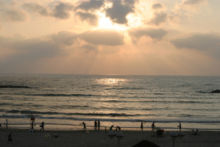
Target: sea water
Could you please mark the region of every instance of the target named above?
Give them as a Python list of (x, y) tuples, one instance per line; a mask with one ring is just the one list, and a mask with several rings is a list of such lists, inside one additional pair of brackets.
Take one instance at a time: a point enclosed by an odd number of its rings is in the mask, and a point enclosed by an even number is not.
[(7, 118), (10, 127), (29, 127), (30, 119), (30, 115), (36, 116), (36, 123), (45, 122), (47, 128), (58, 129), (62, 129), (66, 128), (71, 129), (81, 128), (81, 122), (86, 122), (88, 128), (94, 126), (94, 120), (101, 120), (101, 126), (108, 127), (111, 125), (120, 125), (123, 129), (139, 128), (142, 120), (145, 128), (150, 128), (152, 122), (155, 121), (155, 125), (160, 127), (175, 128), (181, 122), (183, 128), (199, 128), (220, 129), (220, 93), (212, 93), (213, 90), (220, 89), (220, 77), (184, 76), (127, 76), (111, 75), (105, 76), (97, 75), (39, 75), (35, 74), (31, 75), (19, 74), (9, 74), (11, 75), (2, 74), (0, 77), (0, 122), (3, 128)]

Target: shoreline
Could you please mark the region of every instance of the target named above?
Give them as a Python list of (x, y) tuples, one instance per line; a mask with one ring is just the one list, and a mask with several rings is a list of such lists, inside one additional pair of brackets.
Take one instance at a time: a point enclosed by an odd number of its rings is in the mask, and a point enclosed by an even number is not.
[[(182, 129), (188, 130), (197, 129), (195, 128), (206, 131), (212, 130), (215, 131), (220, 131), (220, 121), (216, 120), (211, 120), (207, 121), (203, 120), (204, 121), (188, 120), (150, 120), (145, 120), (127, 121), (127, 119), (117, 119), (113, 121), (110, 119), (97, 118), (97, 119), (92, 118), (88, 120), (86, 119), (69, 120), (49, 119), (44, 119), (36, 117), (35, 116), (35, 120), (34, 124), (38, 127), (43, 121), (47, 127), (48, 126), (49, 126), (53, 128), (58, 126), (60, 127), (67, 128), (72, 129), (70, 128), (75, 128), (79, 129), (83, 127), (81, 122), (85, 122), (87, 127), (90, 128), (94, 128), (94, 124), (95, 120), (99, 120), (101, 123), (101, 127), (103, 128), (107, 127), (108, 128), (112, 125), (116, 126), (120, 126), (125, 129), (128, 130), (132, 129), (136, 130), (140, 130), (140, 126), (142, 122), (143, 123), (143, 127), (148, 130), (151, 129), (152, 122), (156, 123), (156, 127), (162, 128), (168, 130), (177, 130), (179, 122), (183, 125)], [(16, 119), (18, 118), (13, 118), (1, 117), (0, 119), (0, 123), (2, 128), (5, 127), (6, 121), (8, 121), (8, 126), (12, 126), (14, 128), (18, 128), (22, 127), (23, 128), (28, 128), (30, 125), (30, 121), (31, 123), (30, 117)]]
[[(123, 137), (117, 137), (117, 135), (109, 137), (109, 131), (97, 131), (91, 130), (87, 131), (81, 130), (47, 130), (43, 132), (38, 130), (32, 132), (28, 129), (20, 129), (8, 128), (10, 129), (0, 128), (0, 146), (21, 147), (31, 146), (36, 147), (43, 146), (54, 147), (65, 146), (70, 147), (68, 146), (85, 147), (99, 147), (103, 146), (110, 147), (120, 147), (118, 146), (125, 147), (131, 147), (139, 142), (143, 140), (147, 140), (157, 144), (162, 147), (169, 147), (173, 145), (173, 139), (171, 136), (178, 133), (177, 131), (165, 131), (163, 136), (152, 136), (152, 131), (134, 131), (122, 130)], [(183, 131), (181, 136), (175, 137), (175, 143), (177, 147), (201, 147), (199, 146), (208, 147), (210, 146), (215, 147), (219, 147), (220, 145), (219, 134), (220, 136), (220, 131), (201, 131), (198, 135), (194, 135), (189, 131)], [(8, 142), (8, 135), (12, 132), (12, 142)]]
[[(46, 130), (55, 131), (60, 131), (58, 130), (64, 131), (69, 130), (74, 131), (78, 131), (83, 130), (83, 126), (82, 122), (78, 123), (79, 124), (61, 123), (62, 124), (44, 122), (45, 124), (45, 128)], [(112, 123), (108, 125), (102, 125), (100, 126), (100, 130), (109, 130), (110, 126), (113, 125), (114, 125), (114, 129), (116, 126), (120, 126), (120, 128), (124, 131), (137, 131), (137, 132), (142, 130), (140, 126), (137, 125), (140, 125), (136, 123), (136, 126), (134, 123), (134, 126), (122, 126), (119, 124), (114, 124)], [(8, 123), (8, 128), (13, 129), (21, 129), (26, 130), (30, 129), (31, 122), (27, 123), (27, 122), (25, 123)], [(212, 128), (188, 127), (183, 123), (181, 124), (185, 126), (183, 128), (182, 126), (182, 131), (190, 132), (193, 129), (199, 129), (199, 131), (219, 131), (220, 133), (220, 128), (218, 127)], [(169, 126), (165, 126), (162, 124), (156, 123), (158, 124), (155, 129), (159, 128), (160, 129), (164, 129), (165, 131), (172, 132), (178, 131), (178, 128), (176, 123), (171, 123), (173, 124)], [(94, 127), (93, 123), (91, 120), (90, 123), (86, 125), (87, 129), (87, 130), (91, 131), (95, 130)], [(39, 121), (34, 123), (34, 128), (35, 130), (39, 130), (42, 122)], [(145, 131), (151, 131), (151, 124), (145, 125), (147, 124), (144, 124), (143, 129)], [(0, 129), (7, 129), (6, 124), (4, 121), (1, 125)], [(87, 123), (89, 122), (84, 122)]]

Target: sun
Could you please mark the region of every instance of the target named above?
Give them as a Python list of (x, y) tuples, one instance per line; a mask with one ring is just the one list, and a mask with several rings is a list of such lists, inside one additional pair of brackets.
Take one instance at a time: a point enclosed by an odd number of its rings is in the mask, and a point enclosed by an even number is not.
[(109, 30), (124, 31), (128, 30), (128, 26), (124, 25), (117, 24), (111, 21), (111, 19), (105, 16), (105, 14), (100, 12), (99, 14), (98, 12), (98, 24), (97, 28), (99, 29), (103, 29), (108, 30), (109, 28)]

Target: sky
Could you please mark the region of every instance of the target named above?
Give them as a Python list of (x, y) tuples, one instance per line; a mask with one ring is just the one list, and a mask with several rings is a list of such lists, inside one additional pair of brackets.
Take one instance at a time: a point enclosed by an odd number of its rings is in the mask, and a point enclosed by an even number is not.
[(220, 12), (219, 8), (220, 4), (220, 0), (44, 0), (40, 1), (32, 0), (0, 0), (0, 73), (35, 73), (58, 74), (90, 74), (113, 75), (201, 75), (220, 76)]

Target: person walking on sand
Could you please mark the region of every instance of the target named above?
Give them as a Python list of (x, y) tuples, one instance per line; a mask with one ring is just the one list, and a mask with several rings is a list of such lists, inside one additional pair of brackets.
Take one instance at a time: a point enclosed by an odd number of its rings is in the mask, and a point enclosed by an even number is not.
[(151, 126), (152, 130), (152, 135), (154, 135), (155, 129), (155, 122), (153, 121)]
[(86, 123), (84, 122), (82, 122), (83, 128), (85, 132), (86, 130)]
[(100, 120), (97, 121), (98, 127), (98, 131), (100, 131)]
[(97, 120), (95, 120), (94, 123), (94, 130), (97, 130)]
[(179, 133), (181, 133), (182, 126), (180, 121), (178, 126), (177, 126), (179, 130)]
[(143, 133), (143, 121), (141, 121), (141, 123), (140, 127)]
[(30, 119), (31, 121), (31, 125), (30, 123), (31, 127), (30, 129), (32, 133), (34, 130), (34, 125), (35, 119), (34, 115), (31, 115)]
[(8, 120), (7, 118), (5, 123), (6, 129), (8, 129)]
[(39, 130), (44, 131), (44, 126), (45, 124), (43, 120), (40, 125), (40, 127), (41, 129)]

